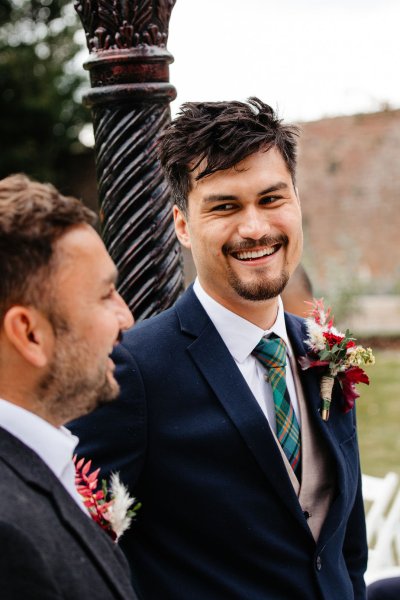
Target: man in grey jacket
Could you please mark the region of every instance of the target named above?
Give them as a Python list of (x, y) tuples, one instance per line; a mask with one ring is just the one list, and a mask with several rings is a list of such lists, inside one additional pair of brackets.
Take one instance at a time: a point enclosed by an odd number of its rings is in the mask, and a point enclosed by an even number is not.
[(75, 470), (72, 458), (78, 440), (63, 427), (64, 423), (114, 399), (120, 390), (113, 376), (113, 364), (109, 355), (119, 338), (122, 330), (132, 325), (133, 320), (128, 308), (115, 289), (116, 269), (101, 240), (93, 228), (94, 215), (76, 199), (62, 196), (53, 186), (36, 183), (21, 174), (0, 181), (0, 552), (0, 587), (2, 600), (20, 599), (123, 600), (136, 598), (131, 586), (126, 562), (119, 548), (92, 519), (75, 487)]

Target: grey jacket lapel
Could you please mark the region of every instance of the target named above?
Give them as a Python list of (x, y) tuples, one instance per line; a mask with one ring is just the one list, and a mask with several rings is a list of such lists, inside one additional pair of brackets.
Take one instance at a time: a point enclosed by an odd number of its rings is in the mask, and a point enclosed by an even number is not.
[[(59, 514), (60, 520), (71, 533), (79, 541), (98, 568), (103, 571), (115, 593), (124, 599), (133, 597), (128, 583), (127, 572), (124, 568), (125, 559), (121, 551), (90, 517), (86, 517), (55, 476), (40, 458), (32, 450), (6, 431), (0, 427), (0, 436), (1, 448), (0, 459), (7, 463), (27, 484), (41, 490), (53, 498), (55, 509)], [(116, 557), (110, 566), (110, 560), (112, 556)]]

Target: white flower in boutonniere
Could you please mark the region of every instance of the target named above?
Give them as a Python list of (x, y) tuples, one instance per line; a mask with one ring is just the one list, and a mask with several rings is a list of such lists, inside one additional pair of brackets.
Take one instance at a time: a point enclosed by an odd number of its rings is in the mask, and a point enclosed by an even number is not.
[(141, 506), (138, 502), (132, 507), (135, 502), (134, 498), (130, 497), (125, 485), (121, 483), (118, 473), (112, 473), (110, 481), (110, 496), (112, 500), (108, 509), (108, 516), (110, 524), (118, 540), (123, 533), (130, 527), (132, 520), (136, 515), (136, 512)]
[(85, 463), (85, 459), (80, 459), (77, 463), (75, 455), (74, 460), (76, 472), (75, 484), (78, 492), (82, 497), (85, 506), (88, 510), (93, 520), (97, 523), (109, 534), (113, 541), (117, 541), (126, 530), (130, 527), (132, 520), (141, 506), (140, 502), (135, 504), (135, 498), (130, 497), (127, 489), (125, 485), (121, 483), (118, 473), (112, 473), (110, 481), (110, 489), (108, 489), (106, 480), (102, 480), (102, 488), (98, 491), (98, 476), (100, 469), (97, 469), (90, 474), (91, 460)]
[(370, 348), (365, 348), (356, 344), (349, 329), (344, 334), (338, 331), (333, 325), (333, 319), (330, 308), (325, 312), (323, 300), (313, 300), (311, 314), (306, 320), (307, 329), (309, 336), (305, 342), (310, 349), (309, 355), (298, 358), (303, 370), (314, 367), (324, 368), (325, 372), (321, 380), (321, 386), (322, 408), (321, 413), (323, 420), (328, 421), (332, 395), (332, 391), (335, 378), (339, 381), (343, 392), (344, 400), (342, 411), (346, 413), (353, 408), (356, 399), (359, 395), (355, 388), (355, 384), (362, 383), (369, 384), (369, 378), (361, 366), (372, 365), (376, 362)]

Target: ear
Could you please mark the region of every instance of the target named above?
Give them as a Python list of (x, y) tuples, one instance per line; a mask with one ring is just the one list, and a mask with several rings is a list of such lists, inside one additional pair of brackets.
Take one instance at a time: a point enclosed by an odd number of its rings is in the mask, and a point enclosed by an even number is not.
[(175, 231), (179, 241), (185, 247), (189, 249), (191, 248), (191, 244), (189, 231), (188, 227), (187, 218), (179, 208), (174, 204), (173, 211), (173, 215), (175, 227)]
[(3, 325), (4, 332), (9, 342), (22, 357), (33, 366), (40, 368), (44, 367), (48, 362), (48, 345), (53, 341), (52, 337), (53, 333), (52, 328), (48, 320), (38, 311), (32, 307), (16, 306), (12, 306), (7, 312), (4, 318)]

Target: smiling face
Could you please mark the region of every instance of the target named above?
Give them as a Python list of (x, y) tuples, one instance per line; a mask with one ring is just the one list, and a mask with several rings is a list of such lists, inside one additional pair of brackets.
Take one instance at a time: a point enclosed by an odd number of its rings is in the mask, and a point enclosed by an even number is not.
[[(269, 306), (272, 313), (277, 301), (276, 297), (280, 294), (299, 261), (302, 249), (302, 235), (300, 203), (284, 159), (276, 149), (272, 148), (266, 152), (258, 152), (249, 156), (231, 169), (217, 172), (197, 182), (192, 178), (192, 189), (189, 193), (187, 217), (174, 206), (175, 227), (179, 239), (184, 246), (191, 249), (200, 282), (207, 293), (227, 308), (253, 322), (261, 323), (258, 315), (265, 314), (265, 309)], [(265, 326), (264, 318), (260, 326)]]
[(112, 400), (117, 396), (119, 388), (113, 374), (114, 366), (109, 356), (122, 331), (133, 324), (132, 315), (115, 288), (117, 271), (100, 238), (92, 228), (86, 225), (80, 225), (72, 228), (55, 243), (56, 266), (52, 283), (54, 308), (49, 315), (49, 338), (48, 351), (49, 359), (45, 374), (40, 379), (36, 396), (44, 404), (52, 422), (60, 424), (93, 410), (99, 404)]

